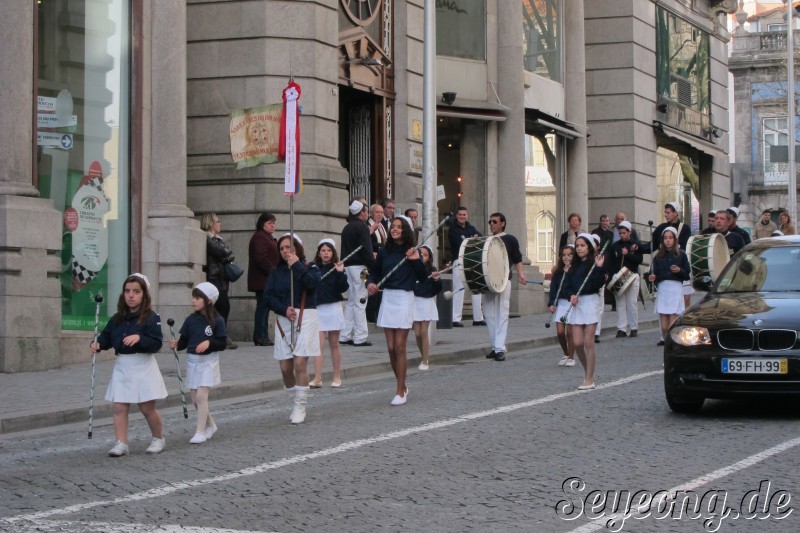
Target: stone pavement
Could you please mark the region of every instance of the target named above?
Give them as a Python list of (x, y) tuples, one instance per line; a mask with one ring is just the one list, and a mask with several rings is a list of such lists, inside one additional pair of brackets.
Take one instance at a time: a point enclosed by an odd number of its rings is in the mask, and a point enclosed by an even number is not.
[[(0, 374), (0, 434), (55, 426), (62, 424), (87, 421), (89, 393), (91, 382), (91, 363), (82, 363), (48, 371), (26, 373)], [(258, 347), (242, 342), (237, 350), (223, 352), (221, 359), (222, 385), (212, 390), (211, 399), (234, 398), (282, 389), (279, 366), (272, 356), (273, 347)], [(435, 332), (436, 344), (431, 347), (430, 360), (432, 365), (482, 357), (491, 350), (486, 326), (471, 326), (471, 321), (464, 321), (465, 327), (439, 330)], [(342, 346), (342, 379), (345, 386), (349, 380), (370, 375), (391, 372), (384, 335), (380, 329), (369, 335), (372, 347)], [(549, 329), (544, 327), (550, 318), (549, 313), (510, 318), (506, 345), (508, 351), (529, 350), (556, 345), (555, 324)], [(156, 356), (169, 392), (168, 398), (158, 402), (159, 408), (181, 406), (174, 354), (166, 347)], [(97, 362), (94, 408), (94, 420), (111, 417), (111, 404), (103, 399), (111, 375), (114, 360)], [(653, 349), (658, 338), (658, 320), (649, 301), (645, 310), (639, 302), (640, 331), (650, 330), (644, 334), (653, 336)], [(616, 314), (607, 307), (603, 317), (602, 338), (612, 338), (616, 333)], [(420, 356), (411, 330), (408, 343), (409, 373), (417, 372)], [(325, 349), (325, 371), (323, 383), (327, 388), (331, 380), (329, 350)], [(181, 375), (185, 376), (185, 352), (180, 352)], [(597, 350), (604, 350), (602, 342)], [(186, 390), (187, 403), (190, 396)]]

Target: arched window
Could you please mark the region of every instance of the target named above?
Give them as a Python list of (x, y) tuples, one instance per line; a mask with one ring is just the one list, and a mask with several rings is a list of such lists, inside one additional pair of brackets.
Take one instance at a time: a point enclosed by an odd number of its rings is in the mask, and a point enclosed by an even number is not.
[(536, 240), (537, 262), (542, 263), (552, 263), (553, 259), (554, 219), (551, 214), (544, 212), (537, 217), (535, 222), (536, 236)]

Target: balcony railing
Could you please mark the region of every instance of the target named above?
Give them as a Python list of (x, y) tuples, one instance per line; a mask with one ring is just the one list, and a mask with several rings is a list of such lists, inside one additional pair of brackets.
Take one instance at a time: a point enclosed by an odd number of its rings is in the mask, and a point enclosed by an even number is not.
[[(734, 34), (733, 41), (733, 53), (763, 52), (781, 52), (786, 50), (787, 46), (787, 32), (783, 31), (771, 32), (749, 33), (742, 35), (738, 35)], [(795, 49), (800, 48), (800, 30), (796, 30), (793, 32)]]

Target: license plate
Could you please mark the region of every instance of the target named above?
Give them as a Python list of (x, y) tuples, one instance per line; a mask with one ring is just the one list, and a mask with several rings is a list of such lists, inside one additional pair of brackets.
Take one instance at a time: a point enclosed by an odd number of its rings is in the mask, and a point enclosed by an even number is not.
[(787, 359), (741, 358), (722, 358), (722, 374), (788, 374), (788, 366)]

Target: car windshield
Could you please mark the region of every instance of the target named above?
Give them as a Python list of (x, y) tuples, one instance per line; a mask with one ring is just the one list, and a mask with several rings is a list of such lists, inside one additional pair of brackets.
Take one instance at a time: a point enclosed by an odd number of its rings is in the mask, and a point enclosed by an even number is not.
[(768, 248), (756, 249), (738, 256), (725, 270), (715, 284), (717, 293), (752, 292), (785, 292), (800, 291), (800, 246), (783, 246)]

